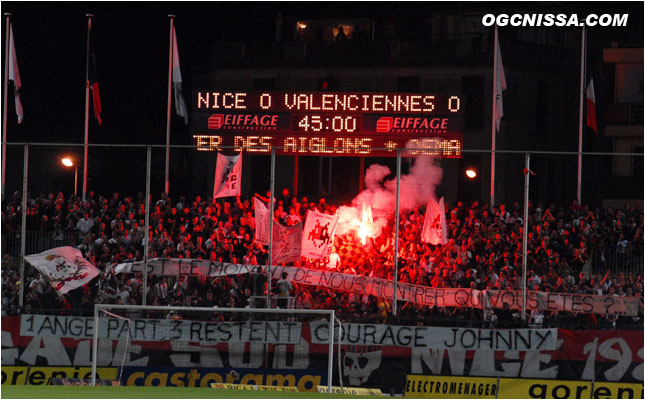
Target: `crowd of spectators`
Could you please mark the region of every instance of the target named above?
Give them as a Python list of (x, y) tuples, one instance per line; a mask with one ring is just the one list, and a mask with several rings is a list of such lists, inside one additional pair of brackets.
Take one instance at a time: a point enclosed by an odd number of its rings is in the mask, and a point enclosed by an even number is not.
[[(145, 291), (141, 275), (111, 273), (109, 265), (143, 259), (145, 228), (144, 194), (124, 198), (117, 193), (107, 197), (95, 196), (90, 192), (86, 202), (75, 196), (43, 194), (28, 201), (27, 230), (51, 234), (53, 247), (63, 244), (64, 234), (73, 232), (78, 235), (77, 246), (87, 258), (103, 272), (97, 279), (65, 296), (58, 296), (33, 267), (26, 268), (24, 308), (33, 310), (54, 309), (82, 310), (90, 314), (94, 303), (141, 304), (145, 292), (147, 304), (223, 307), (247, 307), (255, 296), (263, 296), (267, 280), (265, 272), (225, 277), (149, 277)], [(520, 289), (522, 282), (522, 214), (519, 202), (490, 209), (487, 204), (457, 202), (446, 210), (449, 243), (435, 246), (420, 241), (425, 209), (419, 208), (401, 213), (399, 243), (399, 281), (434, 287), (454, 287), (478, 289)], [(594, 209), (574, 203), (565, 207), (529, 203), (528, 266), (527, 286), (530, 290), (620, 296), (643, 296), (642, 275), (604, 274), (590, 274), (589, 259), (593, 250), (609, 243), (625, 248), (629, 246), (643, 249), (643, 210), (626, 206), (622, 209)], [(254, 241), (255, 221), (252, 199), (232, 198), (205, 201), (199, 195), (191, 201), (182, 196), (175, 203), (164, 193), (151, 203), (149, 257), (204, 259), (250, 265), (266, 265), (268, 250)], [(300, 266), (389, 279), (393, 279), (394, 220), (392, 211), (389, 225), (363, 246), (355, 233), (336, 236), (333, 255), (322, 260), (301, 259)], [(297, 285), (289, 288), (275, 279), (271, 287), (292, 297), (296, 308), (333, 308), (348, 318), (385, 321), (392, 315), (389, 300), (353, 293), (332, 291), (326, 288)], [(520, 319), (518, 313), (509, 309), (484, 311), (470, 308), (428, 307), (401, 302), (398, 317), (421, 323), (431, 320), (453, 324), (457, 321), (503, 327)], [(275, 221), (287, 226), (303, 221), (309, 209), (334, 214), (338, 207), (321, 199), (296, 198), (285, 188), (276, 199)], [(548, 313), (533, 311), (528, 320), (540, 326), (551, 321), (575, 321), (585, 325), (616, 327), (636, 324), (642, 326), (642, 318), (592, 314)], [(4, 311), (18, 306), (19, 278), (17, 260), (4, 254), (2, 264), (2, 302)], [(2, 201), (2, 233), (21, 231), (20, 196)], [(255, 195), (267, 203), (267, 196)]]

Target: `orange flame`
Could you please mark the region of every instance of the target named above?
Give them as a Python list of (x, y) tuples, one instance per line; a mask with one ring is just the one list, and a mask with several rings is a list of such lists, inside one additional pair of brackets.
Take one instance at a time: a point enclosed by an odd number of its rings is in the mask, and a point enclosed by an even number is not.
[(372, 213), (371, 206), (367, 205), (367, 206), (363, 203), (362, 216), (360, 225), (358, 231), (358, 236), (361, 240), (362, 245), (366, 245), (367, 238), (372, 236), (374, 233), (374, 229)]

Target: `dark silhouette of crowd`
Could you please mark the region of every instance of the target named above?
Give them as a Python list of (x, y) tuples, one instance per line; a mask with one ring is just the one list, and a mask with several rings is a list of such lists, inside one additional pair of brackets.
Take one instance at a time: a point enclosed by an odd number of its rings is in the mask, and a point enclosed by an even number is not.
[[(145, 229), (145, 195), (122, 197), (118, 192), (106, 198), (89, 192), (86, 202), (75, 196), (41, 195), (28, 201), (26, 230), (51, 235), (52, 248), (61, 245), (64, 234), (77, 234), (77, 248), (103, 272), (88, 284), (59, 297), (34, 268), (26, 267), (23, 312), (65, 312), (92, 315), (94, 303), (141, 304), (144, 294), (148, 305), (171, 305), (221, 307), (247, 307), (266, 293), (267, 282), (266, 271), (257, 270), (252, 274), (218, 277), (148, 277), (146, 289), (141, 274), (113, 274), (109, 266), (133, 260), (143, 260)], [(446, 209), (449, 242), (444, 245), (431, 245), (420, 241), (424, 218), (424, 206), (400, 213), (398, 281), (434, 287), (520, 290), (522, 282), (522, 245), (523, 223), (520, 203), (489, 208), (487, 204), (457, 202)], [(626, 206), (622, 209), (592, 209), (574, 202), (569, 207), (529, 203), (528, 264), (527, 286), (529, 290), (619, 296), (643, 296), (642, 275), (626, 275), (605, 270), (594, 275), (588, 263), (593, 251), (600, 251), (608, 245), (643, 252), (643, 210)], [(163, 257), (211, 260), (249, 265), (267, 265), (268, 250), (253, 239), (256, 225), (252, 199), (230, 198), (207, 201), (199, 196), (190, 200), (183, 196), (174, 201), (163, 192), (160, 198), (151, 202), (149, 258)], [(295, 265), (388, 279), (394, 279), (394, 216), (392, 211), (390, 222), (379, 235), (362, 245), (354, 232), (336, 236), (332, 255), (321, 260), (302, 260)], [(281, 283), (275, 278), (270, 286), (277, 297), (290, 296), (294, 308), (317, 309), (335, 309), (347, 320), (384, 322), (392, 319), (392, 305), (390, 300), (348, 292), (335, 292), (326, 288)], [(418, 324), (500, 326), (519, 324), (519, 312), (507, 308), (484, 311), (479, 309), (423, 306), (399, 301), (397, 320)], [(534, 326), (563, 323), (606, 328), (642, 326), (642, 309), (637, 317), (606, 315), (539, 312), (534, 310), (526, 318)], [(321, 199), (296, 198), (285, 188), (276, 199), (274, 220), (287, 227), (304, 220), (308, 209), (334, 214), (338, 207)], [(5, 254), (2, 263), (2, 306), (5, 313), (17, 309), (20, 280), (18, 260)], [(20, 195), (3, 200), (2, 215), (3, 243), (5, 234), (21, 231)], [(269, 193), (256, 196), (268, 204)]]

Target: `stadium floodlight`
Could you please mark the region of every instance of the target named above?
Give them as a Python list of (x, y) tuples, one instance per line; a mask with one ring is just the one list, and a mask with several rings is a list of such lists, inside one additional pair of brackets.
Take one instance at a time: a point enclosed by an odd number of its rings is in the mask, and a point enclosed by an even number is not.
[[(136, 336), (132, 336), (132, 330), (137, 331), (137, 321), (144, 321), (143, 315), (149, 312), (158, 311), (188, 315), (198, 315), (205, 316), (207, 322), (213, 315), (228, 316), (239, 323), (241, 317), (245, 323), (259, 322), (263, 318), (267, 319), (276, 318), (277, 320), (271, 322), (286, 325), (293, 325), (293, 321), (300, 315), (318, 320), (322, 317), (328, 324), (328, 332), (335, 332), (334, 325), (335, 319), (335, 310), (280, 309), (258, 308), (222, 308), (200, 307), (161, 306), (95, 304), (94, 308), (92, 354), (92, 372), (91, 385), (96, 386), (97, 368), (97, 362), (100, 356), (98, 342), (99, 338), (116, 339), (124, 343), (118, 343), (116, 347), (124, 352), (122, 357), (116, 355), (111, 359), (120, 361), (120, 377), (124, 366), (127, 352), (131, 342), (138, 340)], [(334, 334), (329, 334), (327, 368), (327, 391), (331, 393), (332, 387)], [(159, 324), (155, 329), (164, 328), (163, 324)], [(242, 322), (242, 329), (247, 329)], [(168, 334), (172, 328), (168, 327)], [(187, 317), (185, 320), (190, 321)]]

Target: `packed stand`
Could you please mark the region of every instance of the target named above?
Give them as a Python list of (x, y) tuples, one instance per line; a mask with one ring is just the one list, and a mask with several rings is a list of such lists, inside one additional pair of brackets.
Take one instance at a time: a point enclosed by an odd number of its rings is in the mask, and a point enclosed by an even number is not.
[[(40, 196), (28, 202), (27, 230), (51, 233), (53, 248), (65, 234), (76, 232), (83, 255), (103, 272), (97, 279), (65, 296), (58, 296), (34, 268), (26, 268), (25, 310), (78, 310), (91, 316), (94, 303), (141, 304), (144, 291), (142, 275), (110, 273), (109, 265), (143, 259), (143, 239), (145, 231), (145, 207), (143, 194), (123, 198), (116, 192), (110, 197), (89, 195), (85, 202), (74, 196), (59, 195)], [(521, 290), (523, 220), (517, 201), (509, 209), (502, 204), (490, 211), (488, 205), (475, 203), (469, 206), (459, 202), (446, 211), (449, 243), (440, 247), (421, 242), (425, 210), (418, 208), (401, 214), (399, 242), (399, 281), (440, 288), (504, 289)], [(620, 296), (643, 296), (642, 276), (585, 274), (592, 250), (611, 243), (643, 249), (643, 210), (626, 207), (621, 210), (588, 208), (574, 203), (570, 207), (560, 207), (529, 204), (528, 267), (527, 286), (530, 290)], [(250, 265), (267, 265), (268, 250), (254, 241), (255, 221), (252, 199), (232, 198), (210, 202), (198, 196), (190, 202), (182, 195), (176, 203), (164, 194), (151, 204), (149, 257), (201, 259)], [(147, 304), (218, 307), (248, 307), (253, 299), (266, 295), (266, 271), (257, 271), (252, 274), (221, 277), (148, 277)], [(363, 246), (354, 233), (336, 237), (333, 254), (322, 260), (301, 260), (299, 266), (388, 279), (393, 279), (394, 225), (391, 221), (380, 235)], [(357, 293), (335, 292), (326, 288), (297, 285), (288, 288), (274, 280), (271, 286), (277, 296), (287, 294), (294, 298), (295, 307), (309, 309), (335, 309), (347, 320), (384, 322), (391, 319), (391, 301)], [(508, 309), (482, 311), (478, 309), (422, 306), (400, 302), (397, 323), (496, 326), (516, 326), (520, 319), (518, 312)], [(608, 328), (642, 326), (642, 313), (636, 317), (605, 315), (539, 312), (534, 310), (528, 318), (532, 326), (566, 323), (589, 327)], [(304, 221), (308, 209), (334, 214), (338, 208), (322, 199), (295, 198), (285, 188), (276, 200), (275, 221), (288, 226)], [(3, 313), (18, 307), (19, 278), (18, 260), (5, 255), (2, 264), (2, 291)], [(21, 215), (19, 195), (3, 201), (2, 214), (3, 233), (20, 231)], [(269, 193), (257, 196), (268, 204)]]

